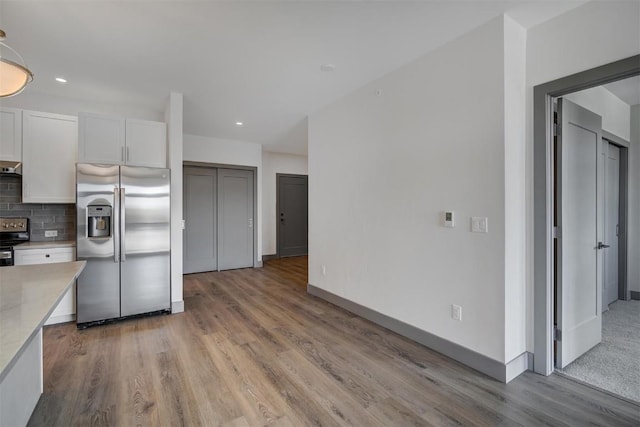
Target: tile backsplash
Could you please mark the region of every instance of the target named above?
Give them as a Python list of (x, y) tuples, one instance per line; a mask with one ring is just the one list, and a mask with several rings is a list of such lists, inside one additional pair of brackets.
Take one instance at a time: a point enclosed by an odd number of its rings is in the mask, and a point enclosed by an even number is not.
[[(75, 240), (76, 235), (75, 220), (76, 213), (75, 204), (25, 204), (21, 203), (21, 194), (22, 178), (18, 176), (6, 175), (0, 175), (0, 217), (24, 217), (29, 218), (31, 231), (31, 241), (52, 241)], [(58, 237), (45, 237), (45, 230), (58, 230)]]

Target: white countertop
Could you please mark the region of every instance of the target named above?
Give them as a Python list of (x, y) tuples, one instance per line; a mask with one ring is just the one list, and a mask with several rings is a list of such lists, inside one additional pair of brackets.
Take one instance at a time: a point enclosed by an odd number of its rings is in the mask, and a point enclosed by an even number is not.
[(77, 243), (73, 240), (68, 240), (66, 241), (45, 241), (35, 242), (31, 241), (27, 242), (14, 246), (14, 250), (37, 249), (63, 248), (66, 247), (75, 247)]
[(0, 268), (0, 382), (22, 352), (27, 343), (36, 335), (62, 298), (67, 290), (74, 282), (86, 265), (85, 261), (6, 267)]

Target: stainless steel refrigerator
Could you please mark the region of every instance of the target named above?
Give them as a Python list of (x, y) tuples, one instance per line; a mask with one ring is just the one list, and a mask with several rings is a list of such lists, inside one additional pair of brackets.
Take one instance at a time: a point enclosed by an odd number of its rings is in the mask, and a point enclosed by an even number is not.
[(77, 260), (87, 260), (87, 266), (77, 280), (77, 325), (82, 327), (108, 320), (149, 313), (168, 311), (170, 307), (170, 173), (169, 169), (105, 165), (77, 164)]

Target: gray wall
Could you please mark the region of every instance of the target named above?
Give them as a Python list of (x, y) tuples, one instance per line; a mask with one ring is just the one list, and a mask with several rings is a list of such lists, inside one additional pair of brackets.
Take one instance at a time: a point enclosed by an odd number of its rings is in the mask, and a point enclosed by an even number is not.
[[(31, 235), (31, 241), (52, 241), (75, 240), (75, 217), (76, 213), (74, 204), (25, 204), (21, 203), (21, 177), (2, 175), (0, 178), (0, 217), (26, 217), (30, 219)], [(45, 230), (58, 230), (58, 236), (54, 238), (50, 237), (45, 238)]]

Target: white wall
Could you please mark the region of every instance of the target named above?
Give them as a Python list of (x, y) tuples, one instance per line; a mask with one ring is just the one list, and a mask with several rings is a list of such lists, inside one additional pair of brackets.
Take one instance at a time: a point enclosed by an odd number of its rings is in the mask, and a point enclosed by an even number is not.
[(601, 116), (603, 129), (619, 137), (629, 141), (630, 137), (630, 106), (602, 86), (597, 87), (566, 95), (565, 98)]
[(533, 87), (553, 80), (632, 56), (640, 53), (640, 40), (638, 36), (640, 25), (640, 1), (617, 1), (615, 2), (590, 2), (533, 28), (529, 29), (527, 36), (527, 170), (527, 240), (528, 326), (528, 350), (533, 352), (533, 124)]
[[(500, 362), (505, 362), (505, 152), (504, 21), (501, 17), (358, 90), (309, 118), (309, 168), (310, 238), (309, 278), (310, 284), (478, 352)], [(470, 216), (489, 217), (489, 234), (470, 233)], [(455, 210), (457, 226), (452, 229), (441, 227), (441, 212)], [(451, 320), (451, 303), (460, 304), (463, 309), (463, 322)], [(321, 272), (321, 265), (326, 265), (326, 277)], [(377, 88), (382, 90), (381, 96), (374, 95)]]
[(262, 157), (262, 146), (256, 143), (207, 137), (185, 134), (183, 144), (183, 160), (188, 161), (227, 165), (244, 166), (257, 167), (257, 204), (256, 208), (257, 216), (255, 222), (257, 229), (257, 256), (260, 261), (262, 257), (262, 203), (263, 198)]
[(629, 218), (630, 222), (629, 226), (628, 281), (628, 289), (640, 293), (640, 105), (631, 106), (631, 144), (629, 152), (629, 167), (630, 173), (629, 180), (630, 184), (635, 184), (629, 186), (629, 205), (630, 203)]
[(77, 116), (79, 112), (90, 112), (120, 117), (125, 117), (158, 121), (165, 121), (164, 111), (160, 108), (154, 109), (123, 104), (110, 104), (95, 102), (84, 100), (80, 100), (42, 93), (34, 93), (26, 90), (17, 96), (0, 99), (0, 105), (10, 107)]
[(268, 152), (264, 151), (262, 156), (263, 168), (262, 178), (263, 186), (263, 202), (262, 219), (263, 229), (262, 252), (265, 255), (269, 255), (276, 254), (277, 250), (276, 230), (277, 226), (276, 201), (276, 174), (280, 173), (306, 175), (308, 174), (307, 156), (305, 156)]
[(184, 311), (183, 290), (183, 238), (182, 225), (183, 211), (182, 207), (183, 197), (182, 173), (183, 161), (182, 157), (183, 147), (183, 95), (178, 93), (170, 93), (165, 112), (165, 118), (167, 125), (167, 157), (171, 173), (171, 290), (172, 312), (176, 313)]
[(525, 29), (508, 17), (505, 17), (504, 52), (504, 97), (505, 101), (504, 116), (505, 136), (504, 140), (505, 160), (504, 165), (505, 177), (505, 258), (504, 262), (505, 274), (505, 314), (504, 318), (505, 328), (505, 361), (508, 362), (526, 351), (527, 318), (526, 313), (527, 302), (526, 283), (526, 184), (524, 171), (526, 166), (526, 135), (525, 128), (526, 116), (525, 111), (526, 33)]

